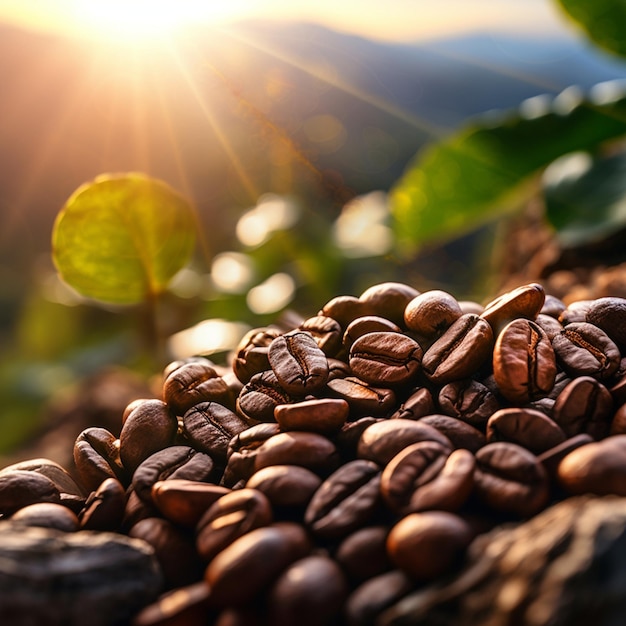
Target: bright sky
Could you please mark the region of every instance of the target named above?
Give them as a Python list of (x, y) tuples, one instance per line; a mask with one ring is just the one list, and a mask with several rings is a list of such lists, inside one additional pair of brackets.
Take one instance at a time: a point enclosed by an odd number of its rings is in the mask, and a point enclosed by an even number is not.
[(177, 26), (228, 21), (243, 18), (258, 18), (311, 20), (341, 30), (375, 38), (409, 40), (469, 30), (502, 30), (535, 33), (563, 29), (563, 21), (555, 6), (554, 0), (422, 0), (306, 0), (298, 2), (289, 0), (0, 0), (0, 20), (47, 31), (85, 33), (90, 35), (143, 37), (158, 34)]

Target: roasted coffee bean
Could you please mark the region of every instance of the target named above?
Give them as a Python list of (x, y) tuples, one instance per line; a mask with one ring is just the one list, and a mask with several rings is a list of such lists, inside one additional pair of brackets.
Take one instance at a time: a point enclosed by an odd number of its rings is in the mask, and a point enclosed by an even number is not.
[(205, 579), (211, 588), (211, 605), (219, 607), (234, 606), (246, 604), (271, 585), (288, 566), (309, 554), (312, 547), (309, 537), (302, 526), (289, 522), (281, 522), (255, 529), (236, 539), (210, 562), (205, 573)]
[(117, 479), (109, 478), (102, 482), (100, 486), (88, 496), (84, 508), (79, 512), (80, 528), (84, 530), (105, 531), (117, 531), (121, 528), (124, 517), (127, 499), (123, 485)]
[(155, 517), (140, 520), (127, 531), (130, 537), (141, 539), (153, 547), (157, 560), (163, 573), (165, 588), (172, 589), (185, 586), (201, 580), (204, 565), (196, 552), (192, 538), (166, 519)]
[(423, 352), (421, 346), (409, 336), (395, 332), (372, 332), (361, 336), (351, 345), (349, 362), (352, 372), (360, 379), (375, 385), (386, 387), (406, 384), (415, 379), (419, 371)]
[(74, 445), (73, 454), (75, 465), (81, 482), (88, 491), (92, 491), (98, 488), (101, 483), (108, 478), (115, 478), (124, 484), (128, 483), (127, 473), (121, 462), (119, 447), (119, 439), (106, 429), (98, 427), (91, 427), (82, 431), (77, 438)]
[(209, 605), (210, 589), (204, 580), (163, 593), (154, 603), (145, 606), (133, 619), (130, 626), (206, 626), (208, 616), (210, 616)]
[(563, 442), (567, 437), (558, 424), (542, 412), (529, 408), (520, 408), (514, 407), (499, 410), (491, 416), (487, 424), (486, 435), (488, 442), (505, 441), (516, 443), (536, 454), (539, 454)]
[(343, 399), (317, 398), (289, 404), (279, 405), (274, 409), (274, 416), (282, 431), (300, 430), (325, 434), (334, 434), (342, 427), (349, 417), (349, 404)]
[(349, 351), (353, 343), (363, 335), (373, 332), (390, 332), (403, 333), (400, 327), (386, 318), (375, 316), (364, 316), (355, 319), (349, 324), (344, 333), (342, 339), (342, 344), (345, 349)]
[(366, 526), (353, 532), (343, 539), (335, 551), (334, 556), (348, 576), (351, 581), (358, 583), (382, 574), (392, 569), (392, 564), (387, 553), (386, 544), (389, 528), (384, 525), (376, 525), (372, 526)]
[(317, 344), (311, 335), (302, 331), (293, 331), (284, 334), (273, 340), (269, 347), (268, 358), (273, 371), (280, 384), (287, 392), (297, 396), (303, 396), (321, 389), (326, 383), (328, 376), (328, 366), (327, 357)]
[(526, 517), (536, 514), (547, 504), (550, 496), (548, 478), (545, 470), (535, 455), (517, 444), (506, 442), (496, 442), (488, 444), (476, 453), (477, 466), (474, 474), (475, 490), (479, 498), (495, 511)]
[(222, 479), (223, 484), (228, 487), (232, 487), (240, 481), (246, 481), (255, 471), (254, 464), (257, 450), (263, 442), (280, 432), (280, 426), (274, 422), (257, 424), (241, 432), (232, 439), (228, 447), (227, 460)]
[(439, 385), (466, 378), (477, 372), (490, 358), (492, 354), (494, 342), (492, 329), (488, 322), (473, 314), (466, 314), (457, 318), (442, 335), (428, 349), (425, 353), (422, 360), (422, 369), (427, 378), (432, 382)]
[(258, 421), (263, 422), (274, 422), (274, 410), (276, 406), (288, 403), (291, 399), (272, 370), (267, 370), (253, 376), (244, 386), (236, 401), (237, 412), (253, 424)]
[(335, 379), (339, 379), (349, 377), (352, 373), (349, 366), (347, 362), (337, 358), (328, 358), (328, 365), (329, 369), (328, 382), (329, 382)]
[(215, 367), (215, 363), (205, 356), (197, 355), (191, 355), (193, 356), (185, 357), (172, 361), (165, 366), (162, 373), (162, 380), (164, 381), (175, 371), (181, 367), (192, 363), (203, 366), (211, 367)]
[(559, 316), (558, 320), (563, 326), (576, 322), (583, 322), (588, 321), (592, 323), (594, 322), (591, 320), (587, 320), (587, 312), (593, 303), (593, 300), (577, 300), (579, 301), (570, 302), (565, 309)]
[(331, 440), (317, 433), (301, 431), (289, 431), (291, 432), (280, 433), (269, 438), (256, 450), (254, 465), (256, 471), (268, 466), (285, 464), (305, 467), (323, 476), (327, 475), (339, 465), (340, 460), (338, 452)]
[(119, 439), (119, 452), (122, 463), (127, 470), (132, 473), (142, 461), (152, 454), (174, 443), (178, 427), (178, 422), (175, 415), (171, 413), (167, 404), (163, 401), (154, 399), (138, 403), (128, 415), (122, 427)]
[(542, 315), (551, 317), (554, 319), (558, 319), (562, 313), (566, 308), (565, 304), (562, 300), (551, 294), (546, 294), (544, 303), (540, 311), (540, 316)]
[(617, 344), (618, 348), (626, 353), (626, 299), (617, 297), (603, 297), (590, 302), (586, 312), (585, 321), (591, 323), (600, 328)]
[(351, 322), (358, 317), (374, 314), (372, 306), (368, 303), (354, 296), (343, 295), (332, 298), (321, 309), (318, 314), (330, 317), (337, 321), (344, 331)]
[(231, 403), (230, 389), (224, 380), (219, 376), (214, 367), (200, 362), (190, 362), (176, 369), (166, 378), (163, 384), (163, 399), (176, 415), (181, 416), (193, 406), (201, 402), (215, 401), (227, 405)]
[(183, 416), (183, 432), (187, 439), (195, 449), (208, 454), (218, 462), (225, 463), (227, 456), (228, 446), (233, 437), (250, 427), (248, 421), (224, 406), (216, 402), (202, 402), (189, 409)]
[(610, 426), (610, 431), (609, 433), (611, 436), (616, 435), (621, 435), (626, 434), (626, 404), (622, 404), (615, 412), (612, 420)]
[(490, 323), (496, 335), (511, 321), (517, 318), (525, 318), (533, 321), (543, 308), (545, 301), (545, 291), (542, 285), (535, 283), (531, 283), (519, 287), (496, 298), (486, 305), (481, 317)]
[(335, 624), (342, 613), (344, 602), (348, 595), (348, 586), (345, 575), (337, 563), (326, 555), (310, 555), (294, 562), (285, 569), (272, 586), (267, 595), (267, 605), (268, 621), (274, 626), (331, 626)]
[(449, 439), (435, 428), (419, 420), (393, 419), (395, 420), (384, 420), (373, 424), (363, 431), (357, 449), (358, 458), (366, 459), (376, 462), (382, 467), (386, 465), (396, 454), (409, 445), (421, 441), (434, 441), (452, 450), (453, 446)]
[(267, 526), (273, 522), (273, 512), (271, 504), (267, 497), (261, 492), (255, 489), (243, 488), (223, 496), (210, 506), (198, 523), (196, 530), (196, 545), (199, 555), (207, 562), (211, 561), (215, 556), (235, 540), (256, 528)]
[(371, 425), (382, 420), (384, 418), (367, 417), (363, 417), (351, 422), (346, 422), (339, 433), (334, 436), (333, 440), (343, 458), (348, 459), (354, 459), (357, 454), (357, 449), (360, 438), (364, 430)]
[(404, 312), (404, 323), (408, 329), (427, 338), (438, 337), (446, 331), (463, 313), (457, 300), (450, 294), (441, 290), (432, 290), (420, 293), (408, 303)]
[(74, 532), (78, 530), (79, 526), (79, 521), (77, 515), (60, 503), (50, 502), (38, 502), (21, 508), (12, 515), (10, 519), (14, 522), (18, 522), (23, 525), (53, 529), (65, 532)]
[(388, 535), (387, 544), (388, 553), (393, 563), (416, 581), (431, 581), (451, 570), (460, 560), (473, 537), (470, 526), (460, 516), (444, 511), (428, 511), (407, 515), (392, 527)]
[(132, 485), (139, 498), (148, 504), (152, 502), (151, 493), (153, 485), (159, 481), (170, 479), (181, 479), (205, 482), (209, 482), (213, 474), (214, 463), (210, 456), (199, 452), (188, 446), (171, 446), (153, 454), (140, 464), (133, 476)]
[(481, 448), (486, 442), (484, 433), (468, 423), (454, 417), (438, 414), (432, 414), (419, 419), (421, 423), (429, 425), (436, 429), (448, 439), (454, 448), (462, 448), (474, 452)]
[(360, 295), (359, 300), (369, 308), (372, 312), (371, 314), (388, 319), (399, 326), (403, 325), (404, 319), (404, 312), (409, 302), (419, 295), (419, 291), (409, 285), (397, 282), (390, 281), (373, 285), (369, 287)]
[(347, 621), (349, 626), (371, 626), (375, 625), (381, 613), (414, 590), (414, 581), (402, 570), (395, 569), (367, 580), (353, 590), (346, 602), (345, 612)]
[(78, 501), (83, 500), (85, 496), (83, 491), (69, 472), (58, 463), (48, 458), (35, 458), (29, 460), (21, 461), (7, 466), (0, 470), (0, 475), (17, 470), (37, 472), (47, 477), (55, 484), (61, 495), (61, 502), (67, 505), (64, 496), (76, 496)]
[(558, 361), (562, 368), (571, 376), (591, 376), (600, 380), (606, 380), (613, 376), (618, 369), (621, 359), (620, 351), (615, 344), (604, 331), (592, 324), (584, 322), (570, 323), (551, 340)]
[(500, 408), (500, 402), (488, 387), (473, 379), (463, 379), (465, 380), (454, 381), (443, 386), (439, 392), (437, 400), (441, 412), (452, 417), (462, 420), (478, 428), (484, 428), (490, 416)]
[(395, 392), (391, 389), (372, 385), (354, 376), (342, 378), (337, 378), (328, 382), (328, 388), (331, 394), (348, 402), (351, 420), (366, 416), (381, 417), (388, 416), (393, 410), (396, 400)]
[(37, 472), (21, 470), (15, 470), (0, 475), (0, 515), (7, 516), (28, 505), (40, 502), (47, 502), (60, 503), (60, 492), (54, 483), (47, 477)]
[(381, 477), (381, 493), (384, 500), (391, 510), (401, 515), (428, 510), (458, 511), (467, 500), (473, 488), (473, 477), (475, 466), (474, 454), (465, 449), (458, 449), (452, 452), (444, 446), (432, 441), (425, 441), (410, 445), (396, 455), (383, 470)]
[(296, 507), (306, 507), (313, 495), (322, 483), (322, 479), (312, 471), (303, 467), (295, 465), (272, 465), (261, 469), (254, 473), (247, 481), (246, 488), (259, 490), (266, 495), (273, 507), (291, 508)]
[(600, 441), (581, 446), (571, 452), (558, 464), (557, 475), (559, 484), (570, 494), (580, 494), (589, 493), (597, 495), (609, 495), (626, 496), (626, 435), (616, 435)]
[(558, 467), (562, 459), (575, 449), (594, 441), (592, 437), (585, 433), (574, 436), (553, 447), (538, 455), (538, 459), (546, 470), (551, 479), (555, 478), (557, 473)]
[(525, 319), (518, 319), (509, 323), (498, 335), (493, 354), (493, 375), (501, 393), (510, 402), (524, 404), (548, 395), (554, 384), (557, 370), (555, 354), (548, 336), (536, 323)]
[(282, 333), (278, 329), (269, 327), (267, 328), (256, 328), (248, 331), (240, 341), (236, 349), (232, 364), (233, 371), (241, 383), (246, 384), (254, 375), (270, 369), (268, 357), (269, 344)]
[(552, 341), (556, 335), (563, 331), (564, 327), (556, 318), (543, 314), (539, 314), (535, 320), (535, 322), (538, 326), (542, 328), (550, 340)]
[(433, 413), (435, 409), (435, 405), (431, 391), (426, 387), (422, 387), (415, 390), (400, 406), (391, 416), (392, 419), (411, 419), (415, 420)]
[(319, 315), (307, 319), (299, 325), (299, 329), (306, 332), (311, 335), (319, 347), (327, 357), (334, 357), (339, 353), (342, 347), (342, 343), (343, 331), (341, 326), (336, 320), (327, 316)]
[(166, 519), (186, 528), (194, 528), (209, 507), (220, 498), (230, 492), (230, 489), (213, 484), (190, 480), (168, 478), (168, 480), (158, 481), (152, 486), (151, 497), (153, 502)]
[(599, 382), (593, 378), (585, 376), (576, 378), (569, 382), (556, 399), (552, 414), (554, 420), (562, 429), (568, 438), (581, 433), (588, 433), (595, 439), (601, 439), (608, 433), (613, 412), (613, 401), (610, 392)]
[(354, 460), (343, 465), (325, 480), (310, 500), (304, 516), (304, 521), (316, 536), (327, 538), (335, 538), (342, 537), (369, 522), (380, 505), (380, 467), (374, 462), (363, 460)]

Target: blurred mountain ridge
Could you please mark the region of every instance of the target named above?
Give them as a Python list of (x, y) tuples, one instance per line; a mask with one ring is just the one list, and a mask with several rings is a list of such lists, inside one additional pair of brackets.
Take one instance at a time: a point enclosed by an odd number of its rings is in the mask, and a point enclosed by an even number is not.
[(513, 37), (481, 33), (401, 44), (370, 40), (311, 23), (244, 22), (226, 30), (193, 31), (163, 50), (116, 49), (90, 42), (36, 34), (0, 24), (0, 212), (3, 222), (0, 237), (0, 263), (26, 262), (36, 250), (46, 251), (54, 215), (77, 186), (103, 172), (139, 170), (164, 179), (193, 197), (216, 242), (227, 241), (238, 213), (265, 191), (330, 194), (328, 184), (348, 191), (342, 197), (390, 187), (419, 148), (485, 110), (515, 108), (523, 99), (547, 92), (556, 93), (574, 83), (585, 89), (597, 82), (625, 76), (626, 66), (574, 37)]

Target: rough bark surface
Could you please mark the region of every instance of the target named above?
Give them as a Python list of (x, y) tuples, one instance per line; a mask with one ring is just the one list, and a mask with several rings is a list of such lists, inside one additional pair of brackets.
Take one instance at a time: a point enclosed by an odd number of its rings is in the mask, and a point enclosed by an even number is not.
[(111, 626), (124, 623), (142, 607), (155, 599), (161, 588), (162, 578), (152, 550), (145, 542), (112, 533), (99, 533), (87, 531), (68, 533), (40, 528), (29, 528), (4, 520), (0, 525), (0, 624), (19, 626)]
[(601, 498), (577, 497), (568, 499), (546, 510), (532, 519), (517, 526), (497, 529), (474, 540), (470, 547), (466, 564), (458, 574), (440, 584), (429, 586), (411, 594), (385, 612), (378, 621), (381, 626), (571, 626), (623, 626), (626, 622), (626, 498), (610, 497)]

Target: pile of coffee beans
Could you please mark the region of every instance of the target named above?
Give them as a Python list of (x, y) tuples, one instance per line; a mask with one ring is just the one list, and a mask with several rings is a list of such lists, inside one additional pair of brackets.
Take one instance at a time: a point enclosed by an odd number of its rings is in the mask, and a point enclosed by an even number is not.
[(626, 496), (626, 298), (608, 297), (565, 304), (535, 283), (523, 285), (482, 306), (439, 290), (421, 292), (404, 283), (375, 284), (359, 296), (339, 296), (326, 303), (317, 314), (288, 329), (271, 326), (252, 330), (244, 337), (227, 367), (200, 356), (170, 363), (163, 372), (162, 397), (133, 400), (122, 416), (118, 434), (96, 426), (79, 433), (74, 446), (75, 468), (65, 468), (44, 459), (22, 462), (0, 471), (0, 516), (13, 522), (74, 532), (78, 530), (121, 533), (151, 545), (164, 578), (160, 596), (132, 616), (131, 626), (174, 624), (228, 626), (366, 626), (406, 595), (454, 573), (461, 566), (468, 546), (480, 535), (500, 525), (528, 520), (551, 505), (578, 494)]

